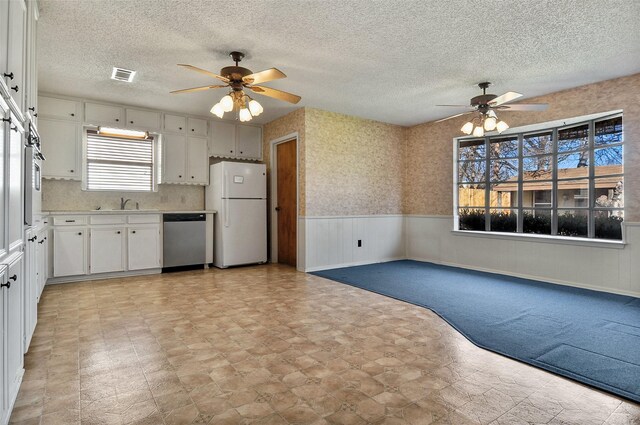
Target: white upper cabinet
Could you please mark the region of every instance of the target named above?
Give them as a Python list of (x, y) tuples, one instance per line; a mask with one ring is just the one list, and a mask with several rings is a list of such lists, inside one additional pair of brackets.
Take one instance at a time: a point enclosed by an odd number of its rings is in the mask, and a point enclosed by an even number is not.
[(187, 132), (189, 136), (194, 136), (207, 137), (207, 121), (205, 120), (193, 118), (188, 118), (187, 127), (189, 132)]
[(209, 155), (212, 156), (231, 157), (235, 156), (236, 134), (236, 124), (227, 122), (217, 121), (210, 123), (211, 133), (211, 142), (209, 148)]
[(164, 117), (164, 128), (163, 126), (165, 132), (182, 133), (186, 131), (187, 124), (185, 116), (178, 116), (169, 114), (165, 114)]
[(37, 25), (39, 17), (38, 5), (36, 1), (29, 1), (27, 5), (28, 7), (26, 45), (26, 86), (25, 101), (26, 113), (30, 115), (32, 122), (37, 123), (38, 109), (38, 86), (37, 43)]
[(162, 138), (162, 160), (161, 183), (182, 183), (185, 181), (186, 169), (186, 137), (181, 135), (164, 134)]
[(125, 127), (124, 112), (124, 107), (92, 103), (87, 102), (85, 105), (85, 113), (84, 122), (88, 124), (99, 125), (106, 125), (121, 128)]
[[(3, 70), (5, 81), (10, 90), (11, 96), (17, 105), (20, 111), (24, 111), (25, 87), (25, 54), (26, 32), (27, 8), (25, 0), (8, 0), (8, 7), (9, 19), (8, 26), (8, 45), (6, 66)], [(6, 3), (6, 1), (0, 3)]]
[(5, 0), (0, 1), (0, 74), (4, 74), (7, 69), (7, 59), (8, 37), (8, 31), (7, 31), (9, 20), (9, 2)]
[(44, 155), (47, 160), (43, 162), (42, 177), (49, 178), (75, 180), (80, 180), (82, 175), (80, 168), (81, 134), (81, 124), (73, 121), (54, 120), (42, 117), (39, 120), (39, 132), (41, 137), (42, 149)]
[(81, 113), (82, 111), (81, 102), (73, 100), (62, 99), (43, 96), (38, 97), (39, 117), (62, 119), (81, 122)]
[(160, 129), (160, 113), (156, 112), (134, 109), (126, 108), (126, 126), (133, 129), (147, 130), (156, 131)]
[(262, 160), (262, 127), (218, 121), (214, 121), (210, 123), (211, 127), (211, 134), (209, 148), (209, 155), (219, 157), (236, 158), (258, 160)]
[(260, 127), (244, 125), (238, 125), (237, 130), (236, 154), (238, 158), (251, 159), (258, 160), (262, 158), (262, 131)]
[[(24, 134), (21, 128), (14, 125), (9, 132), (7, 142), (9, 147), (5, 151), (8, 156), (8, 187), (4, 190), (8, 190), (8, 224), (9, 248), (10, 252), (16, 250), (21, 251), (21, 244), (24, 236), (23, 197), (22, 193), (23, 189), (24, 176), (23, 172), (24, 146)], [(12, 115), (12, 119), (15, 123), (18, 119)]]
[(188, 137), (187, 142), (187, 177), (186, 181), (190, 183), (208, 185), (209, 163), (207, 152), (207, 139), (198, 137)]

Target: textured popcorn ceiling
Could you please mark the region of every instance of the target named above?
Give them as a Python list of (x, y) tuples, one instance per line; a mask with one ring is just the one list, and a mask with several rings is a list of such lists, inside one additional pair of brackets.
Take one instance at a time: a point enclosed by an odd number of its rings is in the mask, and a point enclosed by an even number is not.
[[(214, 79), (176, 67), (176, 63), (188, 63), (218, 72), (221, 67), (233, 64), (226, 55), (233, 49), (248, 53), (242, 64), (255, 72), (273, 66), (288, 74), (288, 79), (264, 84), (301, 95), (303, 100), (297, 106), (256, 95), (266, 110), (255, 122), (266, 123), (303, 105), (401, 125), (412, 125), (444, 117), (457, 111), (433, 106), (442, 103), (467, 103), (469, 98), (480, 93), (474, 85), (485, 80), (493, 81), (492, 92), (518, 91), (531, 97), (640, 71), (640, 0), (482, 0), (381, 0), (273, 0), (236, 2), (172, 0), (40, 0), (41, 14), (39, 33), (39, 84), (42, 91), (202, 115), (225, 94), (223, 90), (169, 96), (168, 91), (213, 83)], [(138, 71), (133, 85), (109, 80), (113, 65)]]

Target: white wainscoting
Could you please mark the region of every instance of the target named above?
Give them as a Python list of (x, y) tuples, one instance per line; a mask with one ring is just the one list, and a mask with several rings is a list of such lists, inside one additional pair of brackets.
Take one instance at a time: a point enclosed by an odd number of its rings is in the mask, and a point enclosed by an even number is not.
[[(298, 269), (306, 272), (340, 267), (389, 261), (406, 258), (406, 244), (404, 232), (404, 217), (400, 215), (373, 215), (369, 216), (321, 217), (300, 217), (298, 226), (299, 238)], [(362, 247), (357, 246), (357, 240), (362, 240)]]
[(591, 244), (569, 244), (550, 241), (543, 241), (485, 237), (452, 232), (452, 216), (415, 216), (407, 215), (405, 219), (405, 230), (408, 258), (418, 260), (510, 275), (580, 287), (640, 297), (640, 223), (625, 223), (625, 240), (627, 244), (622, 248)]

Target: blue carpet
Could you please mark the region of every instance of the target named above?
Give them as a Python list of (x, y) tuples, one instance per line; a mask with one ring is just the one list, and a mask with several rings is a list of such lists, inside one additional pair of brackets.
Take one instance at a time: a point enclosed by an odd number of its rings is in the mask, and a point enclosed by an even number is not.
[(431, 309), (478, 346), (635, 401), (640, 403), (640, 299), (619, 295), (428, 263), (405, 260), (385, 263), (320, 271), (313, 274)]

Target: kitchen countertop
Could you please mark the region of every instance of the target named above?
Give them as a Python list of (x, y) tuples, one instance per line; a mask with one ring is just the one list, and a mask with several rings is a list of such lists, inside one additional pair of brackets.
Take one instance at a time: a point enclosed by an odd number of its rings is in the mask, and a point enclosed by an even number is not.
[(107, 209), (103, 210), (66, 211), (49, 211), (40, 213), (44, 216), (57, 215), (93, 215), (116, 214), (158, 214), (181, 213), (216, 214), (217, 210), (189, 210), (185, 211), (171, 210), (146, 210), (142, 209), (138, 210), (111, 210)]

